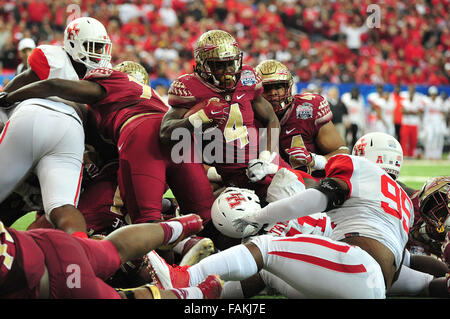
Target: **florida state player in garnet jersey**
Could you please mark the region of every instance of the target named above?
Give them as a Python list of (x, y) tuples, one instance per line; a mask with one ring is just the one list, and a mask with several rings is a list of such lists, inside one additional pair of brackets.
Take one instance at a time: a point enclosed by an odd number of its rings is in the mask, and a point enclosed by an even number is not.
[(328, 159), (333, 155), (340, 153), (350, 154), (344, 141), (335, 128), (332, 122), (332, 114), (327, 101), (323, 96), (309, 92), (300, 94), (292, 95), (293, 78), (290, 72), (286, 66), (275, 60), (264, 60), (255, 69), (261, 78), (264, 89), (263, 95), (271, 104), (280, 121), (281, 128), (280, 135), (280, 153), (283, 159), (291, 164), (293, 168), (310, 171), (317, 170), (323, 170)]
[[(171, 135), (177, 128), (184, 128), (192, 132), (198, 131), (215, 126), (212, 132), (213, 142), (218, 142), (214, 159), (209, 159), (204, 146), (203, 159), (210, 165), (215, 167), (225, 185), (254, 189), (259, 197), (263, 196), (270, 180), (264, 180), (259, 183), (251, 183), (246, 174), (249, 161), (264, 154), (267, 161), (272, 151), (277, 150), (279, 122), (270, 105), (262, 96), (262, 87), (260, 78), (250, 66), (242, 64), (242, 54), (235, 39), (227, 32), (220, 30), (211, 30), (201, 35), (196, 43), (194, 52), (196, 64), (193, 73), (182, 75), (173, 82), (169, 90), (169, 103), (172, 107), (166, 114), (161, 125), (160, 137), (163, 142), (169, 145), (175, 143)], [(267, 131), (267, 148), (258, 149), (259, 137), (255, 124), (255, 118), (259, 120)], [(186, 117), (190, 109), (203, 102), (205, 107)], [(202, 137), (203, 144), (207, 144), (206, 129)]]
[(159, 142), (160, 123), (168, 107), (154, 90), (148, 84), (148, 74), (142, 66), (129, 60), (118, 65), (114, 69), (102, 68), (95, 69), (88, 73), (83, 81), (75, 81), (56, 79), (46, 80), (31, 84), (8, 95), (8, 101), (14, 102), (32, 97), (57, 96), (80, 103), (87, 103), (96, 119), (98, 129), (104, 138), (112, 141), (117, 145), (119, 160), (118, 182), (120, 193), (130, 217), (132, 223), (152, 222), (161, 220), (162, 197), (167, 188), (166, 181), (179, 202), (181, 214), (195, 212), (202, 217), (205, 224), (210, 221), (210, 209), (214, 200), (212, 190), (203, 168), (200, 163), (185, 163), (175, 164), (170, 157), (170, 151)]
[(156, 286), (150, 284), (132, 289), (115, 289), (105, 283), (106, 279), (116, 272), (120, 265), (128, 261), (133, 260), (155, 249), (168, 245), (172, 245), (187, 237), (200, 231), (202, 227), (202, 219), (197, 215), (191, 214), (160, 223), (133, 225), (126, 226), (113, 232), (102, 240), (74, 237), (62, 231), (53, 229), (38, 229), (26, 231), (19, 231), (7, 228), (0, 221), (0, 246), (2, 250), (0, 257), (0, 298), (17, 299), (117, 299), (178, 299), (219, 298), (222, 287), (221, 279), (216, 276), (209, 278), (196, 287), (190, 287), (178, 289), (161, 290)]

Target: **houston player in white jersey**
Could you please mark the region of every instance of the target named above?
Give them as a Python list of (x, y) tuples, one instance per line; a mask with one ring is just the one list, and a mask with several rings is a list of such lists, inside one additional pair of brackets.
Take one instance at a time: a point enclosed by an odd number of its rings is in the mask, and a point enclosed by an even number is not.
[(251, 238), (246, 244), (235, 246), (204, 259), (187, 270), (191, 286), (205, 278), (209, 274), (219, 274), (223, 280), (242, 280), (248, 278), (263, 269), (282, 279), (301, 296), (311, 298), (384, 298), (392, 283), (402, 263), (402, 257), (408, 237), (408, 230), (413, 221), (413, 206), (408, 196), (394, 180), (398, 175), (402, 161), (402, 150), (400, 144), (391, 136), (381, 133), (372, 133), (363, 137), (362, 143), (358, 143), (352, 155), (339, 154), (330, 158), (325, 169), (327, 177), (321, 181), (318, 187), (309, 189), (294, 196), (271, 203), (259, 211), (235, 220), (235, 226), (249, 235), (256, 233), (263, 225), (275, 223), (280, 220), (288, 220), (325, 211), (336, 225), (330, 238), (313, 235), (298, 235), (290, 237), (276, 237), (264, 235)]
[[(2, 201), (34, 170), (40, 181), (44, 207), (47, 218), (57, 228), (70, 233), (76, 233), (84, 237), (86, 232), (86, 224), (82, 214), (76, 209), (80, 188), (85, 137), (83, 127), (83, 115), (79, 109), (75, 109), (64, 103), (40, 99), (30, 99), (19, 104), (11, 113), (10, 118), (2, 132), (0, 143), (0, 166), (4, 173), (0, 178), (0, 201)], [(80, 18), (72, 21), (67, 27), (64, 33), (64, 47), (44, 45), (35, 48), (29, 58), (30, 68), (14, 78), (0, 95), (0, 107), (10, 107), (6, 101), (9, 94), (29, 83), (50, 78), (59, 78), (75, 80), (82, 78), (89, 69), (110, 64), (111, 43), (104, 27), (100, 22), (92, 18)]]

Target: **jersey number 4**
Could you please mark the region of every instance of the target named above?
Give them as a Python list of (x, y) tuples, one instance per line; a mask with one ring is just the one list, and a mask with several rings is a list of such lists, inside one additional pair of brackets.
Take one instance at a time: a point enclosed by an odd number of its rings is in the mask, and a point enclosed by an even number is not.
[[(381, 175), (381, 189), (382, 193), (389, 201), (381, 201), (381, 206), (386, 213), (391, 215), (401, 220), (403, 228), (407, 234), (409, 230), (409, 221), (411, 216), (410, 209), (412, 209), (412, 203), (405, 191), (394, 181), (386, 175)], [(407, 204), (410, 208), (408, 210)]]
[(240, 143), (240, 148), (244, 147), (249, 143), (247, 127), (243, 123), (243, 117), (241, 112), (239, 108), (239, 103), (235, 103), (230, 106), (229, 116), (225, 127), (224, 132), (224, 136), (227, 143), (231, 142), (235, 140), (239, 139)]

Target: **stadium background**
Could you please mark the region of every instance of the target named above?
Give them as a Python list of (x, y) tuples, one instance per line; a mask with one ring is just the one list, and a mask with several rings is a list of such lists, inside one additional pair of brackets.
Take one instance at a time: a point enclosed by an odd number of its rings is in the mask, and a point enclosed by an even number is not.
[[(338, 86), (340, 96), (357, 86), (368, 108), (367, 95), (375, 90), (376, 84), (385, 84), (385, 91), (392, 92), (394, 85), (399, 84), (405, 91), (410, 84), (416, 85), (416, 91), (425, 95), (431, 85), (437, 86), (439, 93), (450, 94), (450, 0), (343, 0), (339, 1), (309, 0), (143, 0), (130, 1), (114, 0), (105, 1), (89, 0), (85, 1), (45, 0), (0, 0), (0, 87), (15, 75), (16, 66), (20, 63), (16, 45), (23, 38), (33, 38), (37, 44), (51, 44), (62, 45), (64, 27), (68, 20), (77, 16), (92, 16), (104, 23), (113, 43), (113, 64), (129, 59), (142, 63), (149, 73), (152, 86), (164, 94), (173, 80), (183, 73), (191, 72), (194, 62), (192, 52), (195, 41), (203, 32), (212, 29), (223, 29), (235, 36), (244, 54), (244, 63), (256, 66), (260, 60), (275, 58), (286, 64), (295, 76), (297, 93), (313, 83), (323, 87), (324, 91), (333, 86)], [(427, 178), (450, 174), (450, 163), (446, 152), (442, 161), (406, 160), (399, 179), (412, 187), (420, 188)], [(380, 10), (380, 26), (359, 31), (369, 14), (367, 9), (370, 4), (376, 4)], [(12, 227), (24, 230), (34, 218), (33, 211), (17, 221)], [(166, 196), (173, 196), (169, 191)], [(345, 30), (344, 25), (351, 26)]]

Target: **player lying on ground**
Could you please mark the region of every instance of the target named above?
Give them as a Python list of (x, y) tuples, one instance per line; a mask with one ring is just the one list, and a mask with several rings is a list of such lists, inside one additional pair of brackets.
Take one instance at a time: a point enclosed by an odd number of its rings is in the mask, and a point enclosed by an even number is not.
[(40, 229), (30, 230), (25, 232), (7, 228), (0, 222), (0, 242), (6, 251), (0, 256), (0, 297), (5, 298), (85, 298), (103, 299), (140, 298), (216, 298), (220, 295), (221, 287), (221, 280), (217, 277), (210, 277), (196, 287), (166, 291), (161, 291), (155, 286), (149, 286), (128, 290), (116, 290), (103, 282), (114, 273), (125, 262), (136, 259), (152, 250), (169, 245), (174, 245), (184, 238), (200, 231), (202, 227), (202, 221), (200, 216), (191, 214), (162, 223), (131, 225), (123, 227), (115, 231), (102, 240), (75, 237), (59, 230), (49, 229)]

